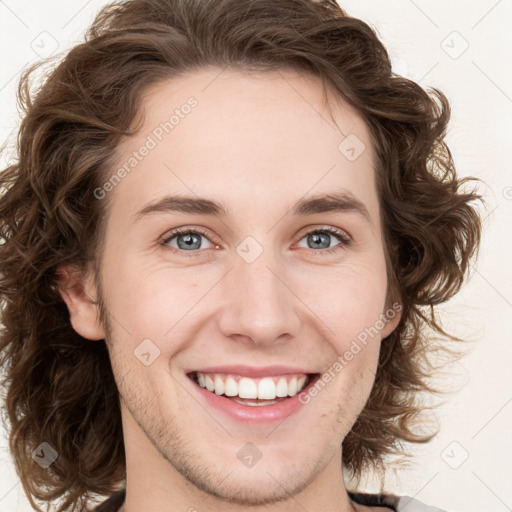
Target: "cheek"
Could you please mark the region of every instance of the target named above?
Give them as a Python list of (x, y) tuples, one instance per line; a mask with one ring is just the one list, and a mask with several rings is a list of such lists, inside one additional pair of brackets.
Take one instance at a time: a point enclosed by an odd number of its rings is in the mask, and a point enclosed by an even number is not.
[(113, 272), (105, 279), (108, 292), (108, 302), (115, 319), (117, 333), (125, 338), (130, 337), (135, 341), (147, 338), (153, 338), (162, 341), (169, 338), (169, 333), (177, 325), (182, 326), (181, 321), (193, 307), (198, 304), (205, 292), (203, 288), (212, 286), (208, 283), (199, 287), (197, 277), (191, 269), (172, 269), (163, 264), (149, 268), (141, 265), (130, 265), (129, 261), (120, 261)]
[(384, 273), (375, 272), (375, 267), (362, 264), (338, 271), (324, 282), (321, 293), (316, 290), (308, 292), (305, 302), (314, 305), (314, 310), (321, 322), (317, 321), (316, 325), (323, 330), (324, 337), (332, 349), (328, 372), (340, 396), (353, 396), (356, 403), (366, 400), (373, 383), (378, 361), (381, 341), (381, 331), (385, 325), (385, 317), (384, 313), (386, 280)]
[(317, 274), (314, 282), (310, 279), (303, 278), (301, 286), (304, 302), (311, 304), (312, 308), (325, 323), (331, 334), (339, 343), (341, 349), (349, 339), (355, 338), (362, 332), (371, 331), (375, 336), (375, 329), (380, 330), (381, 326), (379, 319), (383, 318), (386, 288), (386, 279), (384, 265), (379, 270), (379, 262), (373, 264), (358, 263), (326, 272), (324, 276)]

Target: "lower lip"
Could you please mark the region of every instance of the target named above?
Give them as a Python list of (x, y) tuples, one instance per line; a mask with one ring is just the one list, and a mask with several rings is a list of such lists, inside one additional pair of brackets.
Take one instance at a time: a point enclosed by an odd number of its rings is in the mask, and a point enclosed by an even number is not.
[(218, 395), (199, 386), (196, 382), (191, 379), (194, 387), (197, 391), (206, 401), (210, 405), (226, 414), (239, 422), (253, 425), (274, 423), (283, 420), (300, 409), (304, 404), (298, 399), (303, 393), (307, 393), (309, 389), (316, 381), (320, 376), (315, 374), (306, 388), (294, 396), (281, 402), (271, 405), (250, 406), (241, 404), (233, 401), (221, 395)]

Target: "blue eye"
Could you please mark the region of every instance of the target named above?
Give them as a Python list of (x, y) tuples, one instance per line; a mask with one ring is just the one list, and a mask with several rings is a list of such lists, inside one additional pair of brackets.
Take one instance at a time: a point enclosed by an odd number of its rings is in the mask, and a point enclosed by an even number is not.
[[(307, 238), (307, 242), (314, 246), (309, 248), (315, 249), (315, 244), (317, 245), (316, 249), (321, 249), (321, 251), (315, 251), (323, 254), (335, 252), (349, 246), (352, 240), (350, 236), (344, 231), (330, 227), (322, 227), (324, 228), (308, 231), (299, 241)], [(173, 250), (180, 252), (197, 252), (201, 247), (201, 238), (203, 237), (210, 242), (207, 234), (199, 229), (180, 228), (171, 232), (160, 244), (170, 247)], [(334, 246), (330, 247), (330, 240), (333, 236), (339, 239), (340, 243)], [(171, 244), (175, 239), (177, 246)], [(327, 247), (317, 247), (325, 244), (327, 244)]]
[[(321, 251), (322, 254), (334, 252), (350, 245), (351, 239), (348, 234), (343, 231), (333, 228), (328, 227), (311, 231), (301, 238), (301, 240), (305, 238), (307, 239), (307, 243), (311, 243), (312, 245), (327, 244), (327, 247), (316, 247), (324, 250)], [(330, 247), (330, 240), (333, 236), (337, 238), (342, 242), (337, 245)]]
[(199, 230), (183, 229), (177, 229), (170, 234), (161, 244), (166, 245), (176, 238), (179, 247), (173, 247), (174, 249), (188, 251), (200, 248), (201, 244), (201, 237), (208, 239), (207, 235)]

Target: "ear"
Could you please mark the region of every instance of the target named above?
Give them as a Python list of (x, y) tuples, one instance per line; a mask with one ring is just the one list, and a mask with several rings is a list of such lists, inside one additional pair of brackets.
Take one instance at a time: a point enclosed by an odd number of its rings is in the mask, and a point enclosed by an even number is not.
[(76, 266), (72, 265), (68, 265), (58, 267), (56, 272), (58, 279), (58, 289), (61, 296), (67, 305), (69, 311), (71, 324), (74, 330), (83, 337), (90, 340), (99, 340), (105, 338), (105, 333), (100, 321), (98, 307), (96, 301), (96, 292), (92, 272), (87, 272), (84, 276), (84, 272)]
[[(384, 327), (381, 332), (382, 339), (388, 337), (394, 330), (398, 325), (400, 321), (402, 316), (403, 306), (401, 303), (395, 302), (391, 308), (387, 308), (385, 312), (385, 317), (389, 319)], [(390, 315), (394, 314), (394, 316)]]

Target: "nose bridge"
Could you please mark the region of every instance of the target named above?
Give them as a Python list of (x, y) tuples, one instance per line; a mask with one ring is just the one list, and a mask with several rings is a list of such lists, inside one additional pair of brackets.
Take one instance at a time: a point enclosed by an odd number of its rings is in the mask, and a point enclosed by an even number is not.
[(290, 289), (286, 286), (287, 277), (281, 261), (270, 247), (265, 249), (251, 237), (247, 237), (237, 248), (237, 254), (234, 260), (234, 267), (229, 274), (224, 286), (224, 294), (223, 309), (221, 315), (220, 328), (226, 336), (238, 335), (251, 338), (254, 343), (263, 344), (271, 343), (279, 337), (285, 334), (296, 336), (298, 331), (300, 322), (296, 309), (296, 298)]

